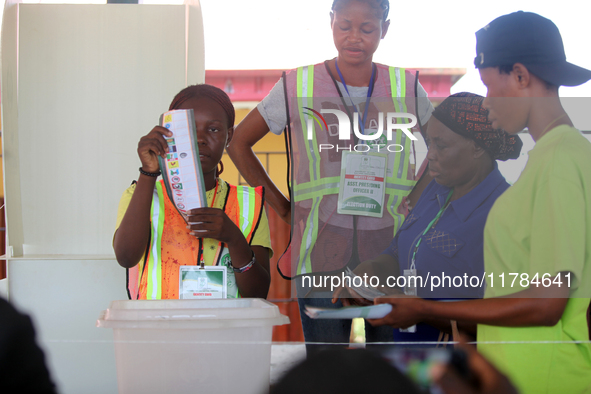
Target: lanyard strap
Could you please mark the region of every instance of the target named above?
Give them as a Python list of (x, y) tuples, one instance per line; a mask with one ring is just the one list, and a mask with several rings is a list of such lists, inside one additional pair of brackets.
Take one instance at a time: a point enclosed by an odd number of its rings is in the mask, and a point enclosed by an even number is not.
[[(369, 105), (369, 102), (373, 92), (374, 81), (376, 68), (372, 62), (372, 72), (368, 89), (363, 118), (359, 120), (360, 125), (362, 134), (365, 134), (364, 128), (367, 117)], [(356, 113), (358, 113), (357, 105), (355, 105), (348, 90), (348, 88), (344, 78), (338, 66), (337, 58), (335, 60), (335, 66), (338, 74), (344, 86), (351, 103)]]
[(448, 195), (444, 204), (440, 209), (434, 219), (430, 222), (421, 235), (416, 244), (413, 253), (411, 261), (411, 265), (410, 269), (416, 269), (415, 264), (415, 260), (416, 254), (424, 236), (438, 221), (448, 206), (451, 197), (453, 193), (453, 189), (451, 189)]

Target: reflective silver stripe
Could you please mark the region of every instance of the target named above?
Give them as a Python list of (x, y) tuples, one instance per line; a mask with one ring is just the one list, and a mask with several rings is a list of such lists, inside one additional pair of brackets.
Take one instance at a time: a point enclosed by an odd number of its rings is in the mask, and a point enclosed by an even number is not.
[[(297, 195), (303, 195), (320, 191), (327, 189), (340, 188), (340, 183), (328, 183), (326, 184), (318, 185), (313, 187), (297, 190)], [(402, 185), (391, 183), (386, 183), (386, 188), (389, 189), (408, 191), (412, 190), (413, 186), (407, 185)]]
[(399, 106), (399, 110), (402, 111), (403, 105), (403, 103), (401, 99), (402, 92), (401, 79), (400, 72), (400, 68), (396, 67), (395, 69), (396, 81), (396, 98), (398, 102)]
[[(312, 243), (312, 236), (316, 222), (316, 220), (310, 220), (310, 224), (308, 233), (305, 240), (306, 244), (306, 248), (303, 260), (301, 258), (300, 261), (304, 264), (301, 264), (301, 274), (305, 274), (309, 272), (306, 271), (306, 262), (309, 257)], [(310, 212), (310, 218), (315, 218), (316, 212), (320, 201), (319, 197), (315, 198), (313, 206)]]
[[(309, 66), (305, 66), (302, 70), (302, 99), (303, 107), (311, 107), (308, 103), (308, 70)], [(313, 140), (308, 140), (308, 148), (312, 157), (312, 169), (313, 179), (317, 181), (317, 163), (318, 159), (315, 153), (314, 148)], [(306, 129), (310, 125), (314, 128), (313, 122), (308, 122), (309, 117), (307, 113), (304, 113), (305, 125)]]
[(302, 195), (306, 194), (320, 191), (325, 189), (338, 188), (339, 188), (341, 183), (337, 182), (335, 183), (330, 183), (322, 184), (312, 187), (304, 189), (300, 189), (296, 191), (298, 195)]
[[(250, 208), (250, 203), (249, 199), (250, 195), (248, 186), (242, 186), (242, 199), (243, 203), (241, 215), (242, 215), (243, 221), (241, 228), (242, 233), (245, 234), (245, 230), (250, 224), (249, 218)], [(246, 236), (248, 235), (247, 233)]]
[(407, 185), (401, 185), (390, 183), (386, 183), (386, 188), (388, 189), (392, 189), (406, 191), (411, 191), (413, 188), (413, 186)]
[[(313, 160), (312, 164), (314, 181), (318, 181), (316, 168), (318, 164), (317, 163), (317, 157), (314, 151), (313, 139), (308, 142), (309, 147)], [(306, 120), (308, 116), (306, 114)]]
[[(306, 262), (310, 253), (310, 249), (313, 241), (313, 234), (316, 221), (313, 219), (319, 203), (319, 198), (317, 197), (314, 202), (313, 207), (309, 215), (307, 222), (308, 231), (305, 237), (306, 247), (303, 259), (300, 257), (298, 264), (301, 268), (301, 273), (303, 274), (307, 273), (306, 266)], [(304, 107), (310, 107), (308, 95), (309, 95), (308, 82), (309, 84), (308, 75), (308, 65), (302, 68), (302, 103)], [(310, 165), (313, 181), (318, 181), (317, 173), (318, 159), (315, 153), (313, 144), (314, 140), (308, 140), (308, 147), (312, 160), (311, 167)], [(307, 130), (308, 125), (312, 125), (312, 132), (314, 127), (313, 122), (308, 122), (309, 116), (304, 112), (304, 117), (305, 123), (302, 127), (302, 132), (305, 125)], [(297, 194), (301, 194), (298, 190)]]
[(153, 264), (151, 276), (152, 276), (152, 290), (151, 299), (157, 299), (158, 292), (159, 280), (157, 273), (160, 260), (160, 251), (158, 245), (157, 238), (161, 236), (158, 231), (159, 223), (160, 208), (159, 197), (158, 192), (156, 187), (153, 194), (153, 200), (152, 209), (153, 207), (152, 221), (153, 237), (155, 238), (152, 242), (152, 258)]
[[(392, 200), (392, 204), (390, 205), (390, 209), (391, 215), (396, 215), (397, 213), (395, 210), (396, 205), (397, 207), (397, 202), (399, 197), (398, 195), (394, 195)], [(395, 225), (397, 224), (395, 223), (394, 223)]]
[[(400, 111), (403, 111), (404, 104), (401, 98), (402, 94), (401, 76), (401, 72), (400, 68), (396, 67), (395, 69), (396, 81), (396, 99), (398, 102)], [(403, 149), (400, 153), (399, 167), (397, 175), (397, 178), (401, 178), (404, 165), (406, 159), (406, 155), (405, 150), (407, 149)], [(407, 138), (405, 133), (402, 133), (401, 140), (401, 145), (406, 148), (405, 143)]]
[[(400, 152), (399, 151), (400, 156), (399, 167), (397, 177), (400, 179), (402, 177), (402, 173), (403, 171), (406, 158), (406, 152), (405, 154), (406, 149), (404, 149)], [(405, 133), (402, 133), (401, 140), (401, 145), (405, 148), (406, 148), (406, 141), (407, 137)]]
[(308, 89), (307, 90), (308, 72), (308, 67), (310, 66), (304, 66), (302, 69), (302, 98), (307, 97), (307, 93)]

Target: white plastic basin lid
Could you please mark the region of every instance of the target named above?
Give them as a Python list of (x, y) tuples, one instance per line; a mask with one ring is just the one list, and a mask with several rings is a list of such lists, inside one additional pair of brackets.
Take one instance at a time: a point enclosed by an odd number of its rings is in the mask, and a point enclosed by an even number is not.
[(289, 318), (281, 314), (277, 306), (262, 299), (246, 298), (242, 299), (200, 300), (140, 300), (112, 301), (109, 309), (103, 312), (97, 322), (97, 327), (114, 328), (153, 328), (157, 325), (173, 326), (177, 328), (215, 328), (219, 326), (234, 327), (281, 325), (289, 323)]

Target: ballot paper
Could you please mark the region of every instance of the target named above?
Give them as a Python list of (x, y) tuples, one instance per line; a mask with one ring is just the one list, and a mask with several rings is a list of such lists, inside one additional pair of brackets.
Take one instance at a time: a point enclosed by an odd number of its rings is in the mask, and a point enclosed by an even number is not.
[[(348, 266), (344, 273), (345, 277), (349, 277), (350, 279), (347, 286), (356, 292), (359, 296), (371, 301), (378, 297), (386, 295), (382, 292), (373, 287), (367, 286), (364, 283), (361, 277), (353, 272)], [(352, 284), (350, 287), (348, 284)], [(359, 284), (358, 286), (355, 284)]]
[(159, 163), (168, 196), (185, 219), (188, 210), (207, 206), (207, 202), (203, 177), (199, 156), (193, 108), (186, 110), (174, 110), (166, 112), (160, 116), (160, 124), (171, 131), (174, 135), (166, 138), (169, 150), (165, 158), (159, 157)]
[(379, 305), (363, 306), (352, 306), (340, 308), (319, 308), (306, 306), (305, 311), (306, 315), (313, 319), (351, 319), (356, 318), (377, 319), (382, 318), (389, 314), (392, 310), (392, 305), (388, 304), (377, 304)]

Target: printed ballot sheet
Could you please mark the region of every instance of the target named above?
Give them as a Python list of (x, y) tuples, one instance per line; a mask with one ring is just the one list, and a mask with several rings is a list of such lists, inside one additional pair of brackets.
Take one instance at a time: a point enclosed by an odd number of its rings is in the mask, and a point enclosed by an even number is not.
[(321, 308), (306, 306), (305, 312), (311, 319), (351, 319), (360, 317), (370, 319), (377, 319), (382, 318), (389, 314), (392, 310), (392, 304), (380, 304), (368, 306), (351, 306), (340, 308)]
[(159, 156), (159, 162), (166, 189), (169, 197), (181, 214), (185, 217), (188, 210), (207, 206), (205, 189), (197, 144), (197, 139), (193, 109), (186, 110), (174, 110), (166, 112), (160, 116), (160, 124), (171, 131), (173, 135), (166, 139), (169, 150), (165, 159)]

